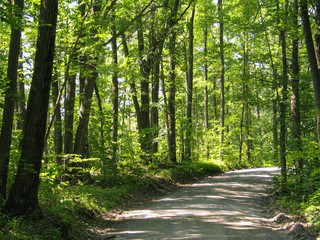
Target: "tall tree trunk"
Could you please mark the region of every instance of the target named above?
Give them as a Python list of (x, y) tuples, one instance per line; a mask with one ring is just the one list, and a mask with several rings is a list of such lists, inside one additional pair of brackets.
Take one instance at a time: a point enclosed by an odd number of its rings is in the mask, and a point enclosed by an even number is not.
[(58, 0), (42, 0), (41, 3), (36, 56), (35, 59), (34, 72), (29, 95), (27, 112), (25, 121), (24, 134), (22, 141), (22, 149), (16, 177), (5, 206), (4, 210), (14, 215), (24, 215), (33, 211), (39, 208), (38, 197), (39, 175), (40, 173), (46, 127), (50, 88), (52, 75), (53, 61), (55, 45), (55, 37), (58, 9)]
[[(247, 101), (244, 105), (245, 121), (245, 126), (246, 134), (245, 132), (246, 150), (246, 159), (247, 163), (250, 163), (251, 159), (251, 154), (252, 142), (250, 134), (251, 116), (251, 112), (250, 107), (248, 102)], [(248, 89), (248, 86), (245, 87)]]
[[(13, 122), (15, 103), (15, 95), (16, 93), (17, 79), (18, 61), (20, 52), (21, 30), (21, 26), (12, 26), (11, 28), (10, 45), (8, 62), (7, 75), (8, 80), (7, 85), (7, 89), (5, 92), (4, 110), (3, 111), (1, 131), (0, 140), (0, 206), (6, 198), (6, 190), (8, 171), (10, 153)], [(24, 0), (16, 0), (14, 4), (17, 8), (13, 14), (19, 19), (19, 24), (22, 24), (22, 13), (24, 6)]]
[[(302, 19), (305, 38), (308, 55), (312, 78), (316, 102), (316, 106), (319, 117), (320, 105), (320, 75), (317, 63), (317, 61), (315, 53), (315, 49), (313, 41), (308, 12), (307, 0), (301, 0), (300, 2), (300, 6)], [(318, 123), (318, 140), (319, 150), (320, 148), (320, 135), (319, 137), (320, 132), (319, 127), (320, 129), (320, 125)]]
[[(74, 145), (73, 153), (80, 155), (85, 158), (88, 157), (88, 128), (92, 101), (95, 81), (96, 81), (98, 76), (97, 67), (97, 57), (92, 57), (93, 53), (86, 53), (81, 57), (81, 70), (79, 78), (80, 80), (80, 108), (76, 133)], [(99, 3), (93, 4), (94, 4), (90, 6), (91, 10), (91, 14), (93, 18), (97, 18), (100, 8)], [(98, 40), (97, 33), (97, 29), (90, 29), (89, 37), (92, 43)], [(82, 15), (84, 15), (84, 9), (80, 11), (82, 11)]]
[(60, 102), (58, 98), (59, 92), (59, 82), (58, 77), (56, 72), (53, 76), (52, 85), (53, 104), (55, 113), (53, 114), (55, 115), (54, 122), (54, 140), (55, 158), (55, 162), (60, 166), (62, 166), (62, 156), (61, 156), (63, 148), (62, 126), (61, 115), (61, 109)]
[[(207, 41), (208, 29), (206, 24), (204, 32), (204, 62), (205, 60), (204, 67), (204, 79), (205, 83), (204, 90), (204, 110), (205, 128), (207, 132), (209, 129), (209, 125), (208, 106), (208, 89), (207, 85), (208, 79), (208, 69), (207, 52), (208, 52), (207, 45)], [(209, 146), (207, 141), (206, 146), (206, 156), (208, 159), (209, 155)]]
[(214, 119), (213, 117), (214, 122), (217, 120), (218, 116), (217, 110), (217, 106), (216, 91), (215, 93), (216, 89), (216, 78), (214, 75), (213, 80), (213, 101), (214, 115)]
[[(145, 48), (144, 45), (144, 36), (143, 31), (140, 27), (138, 30), (138, 44), (140, 63), (140, 72), (142, 76), (140, 84), (141, 96), (141, 105), (139, 115), (140, 113), (141, 126), (139, 133), (143, 135), (140, 137), (141, 141), (141, 149), (144, 155), (143, 157), (146, 162), (150, 161), (150, 156), (152, 148), (152, 145), (150, 129), (150, 111), (149, 82), (149, 78), (151, 69), (150, 64), (151, 66), (150, 58), (146, 59), (143, 57)], [(141, 25), (142, 27), (142, 22)]]
[(218, 11), (219, 15), (220, 35), (220, 80), (221, 96), (220, 109), (221, 107), (220, 114), (220, 159), (223, 160), (224, 158), (223, 152), (224, 144), (223, 145), (224, 139), (224, 124), (225, 126), (224, 120), (225, 110), (224, 81), (224, 73), (225, 69), (224, 64), (224, 39), (223, 41), (224, 35), (224, 28), (222, 12), (222, 0), (218, 0)]
[[(180, 124), (180, 135), (181, 143), (180, 147), (181, 155), (181, 161), (185, 159), (186, 157), (186, 140), (185, 136), (187, 127), (187, 122), (185, 121), (181, 121)], [(184, 74), (185, 85), (185, 89), (186, 103), (188, 100), (188, 77), (189, 79), (188, 72), (188, 60), (187, 53), (186, 40), (184, 40), (182, 44), (183, 44), (183, 52), (184, 66), (184, 70), (185, 76)], [(184, 113), (183, 111), (183, 115), (182, 119), (184, 119), (186, 115), (186, 110)]]
[(73, 132), (74, 116), (75, 96), (76, 85), (75, 81), (77, 75), (73, 74), (71, 76), (67, 75), (65, 81), (67, 81), (66, 86), (66, 98), (64, 104), (65, 111), (64, 122), (65, 126), (64, 127), (64, 152), (65, 154), (69, 154), (73, 153)]
[(246, 153), (246, 159), (247, 163), (250, 163), (251, 153), (251, 146), (250, 125), (250, 111), (249, 100), (247, 96), (249, 95), (248, 76), (247, 70), (248, 66), (248, 53), (247, 44), (248, 46), (247, 39), (247, 33), (245, 30), (244, 35), (244, 39), (243, 46), (244, 44), (243, 55), (243, 92), (245, 97), (245, 101), (243, 104), (243, 110), (242, 114), (245, 116), (242, 116), (242, 122), (244, 117), (245, 127), (245, 133)]
[(175, 44), (176, 46), (176, 34), (174, 30), (172, 28), (169, 38), (169, 90), (168, 109), (169, 114), (170, 134), (169, 136), (170, 140), (170, 146), (169, 150), (168, 161), (171, 162), (175, 163), (177, 162), (176, 151), (176, 113), (175, 108), (176, 108), (175, 104), (176, 86), (176, 75), (175, 71), (176, 61), (176, 57), (175, 53), (176, 49)]
[[(316, 19), (317, 26), (315, 34), (315, 51), (317, 62), (318, 68), (320, 71), (320, 0), (315, 0), (316, 11), (315, 16), (315, 21)], [(319, 146), (319, 151), (320, 149), (320, 110), (318, 107), (317, 110), (317, 130)]]
[(299, 86), (299, 57), (298, 59), (299, 47), (298, 30), (298, 0), (294, 0), (293, 4), (293, 8), (294, 38), (292, 42), (292, 76), (291, 87), (292, 85), (291, 105), (292, 119), (293, 123), (292, 128), (292, 132), (294, 144), (294, 149), (297, 153), (298, 157), (296, 159), (296, 166), (299, 173), (302, 169), (303, 165), (302, 156), (301, 158), (302, 147), (301, 132), (300, 109)]
[[(286, 44), (286, 30), (282, 29), (280, 31), (280, 37), (282, 53), (282, 77), (281, 82), (282, 88), (281, 92), (282, 98), (280, 104), (280, 152), (281, 166), (281, 170), (282, 182), (285, 187), (287, 180), (286, 146), (286, 135), (287, 131), (286, 120), (287, 90), (288, 78), (288, 67), (287, 63)], [(285, 26), (287, 21), (287, 19), (286, 21), (287, 16), (287, 12), (283, 21)], [(288, 5), (288, 1), (286, 0), (285, 7), (285, 11), (287, 11)]]
[(102, 101), (100, 96), (98, 87), (96, 83), (96, 81), (94, 85), (95, 92), (97, 99), (99, 109), (100, 117), (100, 158), (104, 165), (105, 163), (106, 165), (105, 150), (105, 146), (104, 129), (104, 120), (105, 122), (104, 116), (104, 112), (102, 106)]
[(119, 104), (119, 93), (118, 72), (118, 65), (117, 48), (116, 27), (114, 21), (115, 23), (115, 13), (113, 9), (112, 15), (112, 19), (113, 21), (111, 30), (112, 32), (113, 37), (112, 42), (112, 62), (113, 66), (112, 79), (112, 103), (113, 107), (112, 126), (112, 169), (115, 170), (117, 169), (118, 147), (118, 126)]
[(187, 124), (186, 137), (185, 156), (185, 160), (189, 161), (190, 159), (191, 161), (192, 153), (192, 146), (191, 148), (192, 140), (192, 106), (193, 84), (193, 42), (194, 38), (193, 31), (194, 26), (195, 6), (192, 7), (191, 14), (189, 24), (189, 41), (188, 62), (189, 60), (188, 69), (188, 73), (187, 94)]
[(157, 153), (158, 151), (158, 143), (157, 139), (159, 134), (159, 113), (158, 109), (159, 99), (159, 89), (160, 69), (160, 64), (162, 53), (162, 46), (157, 46), (155, 51), (156, 51), (153, 62), (153, 66), (152, 91), (152, 98), (151, 117), (152, 137), (153, 138), (152, 147), (152, 151), (153, 155)]
[(21, 63), (19, 63), (19, 70), (22, 72), (18, 75), (17, 84), (17, 91), (19, 95), (19, 98), (17, 106), (18, 119), (17, 120), (17, 129), (22, 130), (23, 128), (23, 124), (25, 117), (26, 105), (25, 103), (26, 99), (25, 94), (25, 90), (23, 70), (23, 64)]
[[(163, 61), (161, 61), (161, 78), (160, 76), (161, 81), (161, 85), (163, 94), (164, 110), (164, 118), (166, 130), (167, 149), (167, 157), (168, 163), (170, 160), (170, 155), (169, 157), (171, 150), (171, 140), (170, 136), (171, 136), (170, 130), (169, 115), (169, 109), (168, 102), (166, 94), (165, 81), (164, 76)], [(169, 80), (170, 82), (170, 78), (169, 76)], [(169, 60), (170, 62), (170, 57)], [(169, 73), (170, 75), (170, 72)]]
[(239, 146), (240, 144), (239, 149), (239, 161), (241, 165), (242, 161), (242, 156), (243, 140), (243, 127), (244, 115), (245, 105), (243, 102), (242, 107), (241, 115), (240, 124), (240, 132), (239, 136), (240, 134), (239, 141), (240, 141)]
[(80, 106), (79, 118), (77, 128), (75, 140), (74, 145), (74, 153), (82, 156), (83, 157), (87, 157), (87, 151), (86, 153), (87, 148), (86, 143), (87, 145), (88, 128), (90, 113), (91, 106), (94, 87), (94, 84), (98, 76), (96, 68), (95, 63), (84, 63), (82, 68), (86, 71), (85, 74), (84, 81), (83, 90), (81, 98), (82, 100)]

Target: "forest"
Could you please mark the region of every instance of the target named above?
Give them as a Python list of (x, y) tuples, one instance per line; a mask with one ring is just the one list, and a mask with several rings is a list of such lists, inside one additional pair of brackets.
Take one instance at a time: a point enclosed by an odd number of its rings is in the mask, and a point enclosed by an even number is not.
[[(0, 236), (23, 239), (40, 239), (41, 234), (54, 239), (72, 239), (86, 228), (86, 222), (139, 194), (161, 191), (174, 182), (183, 182), (229, 170), (261, 166), (279, 166), (280, 174), (276, 180), (279, 198), (282, 205), (305, 217), (317, 227), (320, 222), (320, 36), (320, 0), (275, 0), (269, 1), (249, 0), (66, 0), (0, 0), (0, 212)], [(27, 218), (53, 223), (46, 230), (28, 222)]]

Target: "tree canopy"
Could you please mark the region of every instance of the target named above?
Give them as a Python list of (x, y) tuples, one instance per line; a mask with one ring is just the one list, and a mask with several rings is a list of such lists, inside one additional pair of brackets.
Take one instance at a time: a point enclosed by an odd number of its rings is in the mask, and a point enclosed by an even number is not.
[[(278, 165), (281, 169), (281, 190), (315, 206), (313, 214), (319, 209), (319, 197), (314, 197), (319, 186), (320, 106), (320, 77), (319, 2), (278, 0), (270, 1), (242, 0), (219, 1), (203, 0), (69, 0), (56, 2), (56, 6), (48, 5), (49, 0), (0, 1), (0, 124), (2, 128), (0, 146), (0, 197), (5, 211), (20, 216), (38, 207), (38, 184), (51, 180), (57, 184), (73, 185), (95, 183), (101, 178), (113, 182), (122, 174), (150, 174), (157, 170), (170, 169), (196, 162), (216, 163), (229, 169), (268, 165)], [(24, 190), (33, 193), (33, 201), (27, 201)], [(54, 11), (58, 6), (57, 21), (47, 14)], [(29, 174), (33, 181), (20, 178)], [(37, 152), (37, 156), (28, 155), (28, 151)], [(24, 202), (23, 207), (13, 203)]]

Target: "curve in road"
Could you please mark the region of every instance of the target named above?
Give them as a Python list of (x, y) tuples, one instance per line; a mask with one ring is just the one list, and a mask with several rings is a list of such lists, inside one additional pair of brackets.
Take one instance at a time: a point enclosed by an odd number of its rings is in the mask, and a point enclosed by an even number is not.
[(274, 167), (270, 168), (260, 168), (236, 171), (229, 172), (219, 176), (209, 177), (197, 183), (185, 186), (174, 193), (137, 209), (125, 212), (119, 216), (116, 223), (108, 236), (117, 239), (201, 239), (213, 239), (222, 240), (226, 239), (249, 240), (264, 239), (268, 240), (277, 239), (291, 239), (282, 233), (272, 231), (270, 223), (263, 216), (259, 199), (267, 194), (268, 190), (272, 187), (272, 179), (277, 173), (278, 169)]

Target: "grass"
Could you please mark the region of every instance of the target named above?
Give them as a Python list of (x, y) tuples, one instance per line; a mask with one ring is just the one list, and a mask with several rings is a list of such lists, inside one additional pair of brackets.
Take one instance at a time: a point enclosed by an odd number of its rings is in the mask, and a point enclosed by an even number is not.
[(128, 164), (120, 167), (121, 169), (115, 177), (111, 174), (98, 174), (94, 177), (95, 183), (88, 185), (80, 183), (73, 185), (65, 184), (56, 184), (48, 174), (42, 174), (42, 182), (39, 189), (39, 201), (43, 214), (43, 218), (30, 221), (30, 219), (18, 218), (11, 219), (4, 215), (0, 215), (0, 239), (42, 240), (75, 239), (88, 239), (87, 232), (89, 227), (99, 220), (101, 214), (121, 207), (129, 202), (146, 198), (152, 197), (153, 195), (165, 193), (167, 189), (173, 186), (177, 183), (186, 183), (210, 175), (214, 175), (228, 169), (225, 166), (217, 162), (189, 162), (184, 164), (167, 166), (163, 167), (157, 166), (147, 167)]

